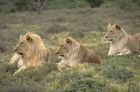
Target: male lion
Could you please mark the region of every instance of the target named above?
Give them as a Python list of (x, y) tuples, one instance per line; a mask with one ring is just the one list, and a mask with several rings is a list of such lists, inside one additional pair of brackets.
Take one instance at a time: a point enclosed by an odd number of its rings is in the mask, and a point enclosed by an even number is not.
[(109, 42), (110, 42), (110, 48), (108, 54), (108, 56), (110, 56), (125, 55), (130, 54), (136, 52), (140, 52), (138, 51), (139, 47), (139, 42), (137, 37), (136, 39), (136, 37), (132, 35), (128, 35), (124, 29), (119, 26), (121, 25), (115, 24), (113, 25), (111, 24), (108, 25), (108, 30), (105, 36), (106, 41)]
[(57, 63), (58, 67), (58, 69), (65, 68), (67, 66), (72, 66), (86, 62), (91, 62), (91, 63), (93, 62), (99, 64), (101, 63), (101, 61), (100, 57), (96, 52), (86, 48), (86, 47), (82, 45), (74, 39), (71, 37), (66, 37), (64, 38), (60, 38), (59, 41), (59, 45), (56, 51), (56, 54), (60, 57), (62, 58), (61, 62)]
[(19, 41), (15, 47), (14, 50), (15, 54), (14, 55), (10, 60), (9, 64), (16, 64), (14, 63), (18, 64), (19, 69), (14, 73), (14, 74), (24, 69), (25, 69), (30, 66), (34, 66), (41, 65), (48, 62), (50, 59), (50, 50), (46, 48), (41, 39), (39, 35), (29, 32), (24, 35), (20, 35), (20, 37)]

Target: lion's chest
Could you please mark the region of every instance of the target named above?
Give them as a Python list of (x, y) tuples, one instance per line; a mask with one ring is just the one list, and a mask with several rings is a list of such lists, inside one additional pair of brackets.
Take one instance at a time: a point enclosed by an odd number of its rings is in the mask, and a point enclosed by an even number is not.
[(125, 42), (116, 42), (118, 43), (113, 43), (110, 45), (110, 49), (111, 51), (115, 51), (116, 54), (122, 53), (124, 49), (128, 49), (125, 47)]
[(79, 55), (75, 53), (76, 54), (71, 55), (69, 58), (65, 59), (65, 62), (67, 62), (67, 65), (72, 66), (79, 64), (80, 64), (80, 55)]

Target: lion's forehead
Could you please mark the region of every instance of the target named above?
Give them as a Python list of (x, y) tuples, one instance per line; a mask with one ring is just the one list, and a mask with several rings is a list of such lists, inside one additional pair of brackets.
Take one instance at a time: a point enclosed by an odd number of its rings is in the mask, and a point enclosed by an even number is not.
[(59, 45), (63, 45), (66, 44), (65, 39), (63, 39), (59, 41)]
[(116, 30), (113, 28), (114, 27), (110, 28), (109, 27), (108, 32)]

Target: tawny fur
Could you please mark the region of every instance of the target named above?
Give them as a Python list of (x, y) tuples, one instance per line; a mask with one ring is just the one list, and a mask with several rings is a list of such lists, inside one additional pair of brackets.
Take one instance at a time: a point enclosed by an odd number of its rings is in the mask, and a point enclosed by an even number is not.
[(62, 57), (62, 58), (61, 62), (57, 64), (58, 66), (58, 68), (64, 68), (68, 66), (75, 66), (75, 65), (87, 62), (91, 63), (95, 63), (100, 64), (101, 62), (100, 56), (94, 51), (86, 48), (86, 47), (81, 44), (72, 38), (71, 37), (68, 37), (64, 38), (60, 38), (59, 41), (59, 48), (58, 46), (56, 53), (59, 54), (57, 55)]
[(138, 50), (140, 51), (140, 33), (136, 33), (138, 34), (135, 34), (136, 39), (138, 40), (139, 46)]
[[(138, 41), (139, 45), (138, 51), (140, 54), (140, 33), (137, 33), (135, 36)], [(140, 57), (140, 55), (137, 56)]]
[(108, 56), (112, 56), (123, 55), (127, 55), (132, 53), (139, 52), (138, 50), (139, 48), (139, 43), (138, 39), (134, 36), (132, 35), (128, 35), (124, 29), (119, 26), (121, 25), (115, 24), (113, 25), (111, 24), (108, 25), (108, 30), (105, 36), (105, 39), (110, 42), (110, 48), (108, 54)]
[(50, 62), (50, 58), (51, 54), (49, 49), (47, 48), (46, 48), (39, 35), (31, 33), (31, 32), (26, 33), (23, 37), (21, 34), (19, 42), (17, 44), (14, 49), (15, 53), (13, 57), (10, 60), (9, 64), (16, 64), (14, 63), (18, 64), (19, 69), (18, 69), (16, 73), (24, 69), (25, 69), (30, 66), (34, 66), (41, 65), (48, 62), (49, 60)]

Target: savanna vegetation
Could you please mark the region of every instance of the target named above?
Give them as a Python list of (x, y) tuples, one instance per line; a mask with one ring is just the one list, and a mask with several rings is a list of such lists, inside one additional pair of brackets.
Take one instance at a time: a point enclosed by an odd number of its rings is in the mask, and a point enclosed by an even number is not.
[[(36, 14), (36, 12), (29, 11), (19, 12), (17, 9), (15, 13), (9, 13), (1, 12), (0, 15), (0, 92), (140, 92), (140, 58), (135, 54), (126, 56), (108, 57), (107, 54), (110, 45), (106, 43), (103, 37), (107, 31), (107, 27), (108, 23), (117, 23), (121, 24), (124, 29), (130, 34), (134, 34), (140, 32), (140, 19), (139, 0), (108, 0), (104, 0), (100, 7), (92, 8), (89, 2), (99, 0), (78, 0), (61, 0), (47, 0), (44, 2), (48, 2), (47, 10), (44, 9), (40, 15)], [(13, 73), (17, 70), (17, 66), (13, 65), (9, 66), (8, 64), (10, 57), (14, 54), (13, 49), (17, 42), (20, 34), (24, 34), (30, 31), (39, 34), (42, 38), (45, 44), (51, 49), (52, 55), (51, 62), (42, 66), (35, 67), (31, 67), (21, 72), (14, 76), (13, 77)], [(56, 67), (56, 63), (60, 61), (60, 60), (55, 53), (58, 43), (57, 39), (60, 37), (65, 37), (70, 36), (74, 38), (78, 41), (83, 44), (88, 48), (92, 49), (96, 51), (101, 55), (102, 61), (102, 65), (91, 64), (87, 63), (64, 69), (61, 73)], [(72, 3), (76, 2), (80, 3), (84, 3), (87, 7), (81, 7), (75, 8), (71, 5), (67, 5), (68, 1)], [(9, 3), (11, 1), (5, 0), (1, 0), (0, 2), (5, 2)], [(7, 9), (9, 8), (0, 8), (3, 12), (3, 9)], [(21, 1), (19, 0), (12, 0), (15, 1)], [(132, 5), (134, 7), (128, 7)], [(127, 3), (126, 1), (131, 1)], [(6, 7), (4, 6), (0, 6), (1, 7)], [(71, 6), (72, 8), (68, 7)], [(56, 3), (56, 5), (53, 4)]]

